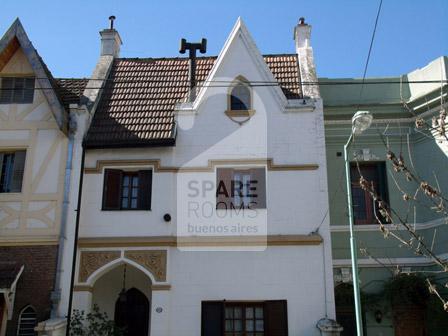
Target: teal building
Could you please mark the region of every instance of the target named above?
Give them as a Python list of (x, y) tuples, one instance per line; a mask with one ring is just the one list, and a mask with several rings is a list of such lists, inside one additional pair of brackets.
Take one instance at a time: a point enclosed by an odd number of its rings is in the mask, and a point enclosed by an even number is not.
[[(447, 80), (448, 57), (440, 57), (422, 68), (402, 76), (383, 78), (367, 78), (363, 86), (361, 79), (331, 78), (320, 78), (319, 83), (324, 105), (331, 231), (337, 318), (345, 329), (343, 335), (355, 335), (347, 200), (343, 149), (351, 131), (351, 117), (358, 111), (369, 111), (374, 117), (371, 127), (362, 134), (356, 136), (350, 148), (352, 198), (354, 206), (355, 232), (358, 243), (358, 260), (365, 334), (378, 336), (399, 335), (446, 335), (448, 328), (448, 312), (443, 312), (443, 302), (434, 295), (428, 295), (428, 278), (444, 299), (448, 297), (448, 271), (444, 272), (432, 259), (420, 254), (426, 245), (441, 261), (448, 259), (448, 236), (447, 209), (443, 208), (441, 196), (427, 197), (420, 183), (426, 182), (448, 197), (448, 161), (447, 140), (433, 128), (433, 118), (439, 118), (441, 109), (447, 110)], [(379, 206), (359, 184), (360, 173), (375, 188), (375, 192), (389, 205), (389, 212), (395, 213), (390, 224)], [(415, 177), (410, 182), (404, 170), (396, 171), (387, 153), (393, 153)], [(400, 224), (397, 215), (421, 238), (420, 245), (416, 238)], [(385, 223), (381, 231), (378, 219)]]

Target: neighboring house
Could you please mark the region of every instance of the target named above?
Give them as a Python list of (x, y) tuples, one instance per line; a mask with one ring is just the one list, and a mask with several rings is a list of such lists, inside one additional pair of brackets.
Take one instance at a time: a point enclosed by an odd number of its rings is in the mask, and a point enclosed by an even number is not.
[[(416, 204), (404, 201), (402, 192), (397, 188), (397, 183), (403, 191), (413, 196), (416, 190), (415, 184), (406, 181), (402, 173), (395, 173), (386, 157), (387, 150), (380, 135), (397, 155), (402, 154), (406, 165), (412, 169), (413, 165), (419, 177), (435, 186), (439, 186), (446, 196), (448, 181), (447, 165), (448, 159), (443, 149), (447, 142), (438, 143), (429, 133), (415, 127), (416, 117), (423, 118), (432, 124), (431, 118), (438, 115), (442, 106), (447, 109), (447, 57), (440, 57), (422, 68), (400, 77), (380, 78), (368, 78), (360, 98), (361, 79), (320, 79), (320, 87), (324, 104), (325, 128), (327, 151), (329, 194), (337, 320), (346, 328), (342, 335), (352, 335), (354, 331), (354, 317), (346, 194), (343, 149), (351, 130), (351, 118), (357, 110), (369, 110), (375, 118), (371, 129), (356, 138), (349, 151), (350, 159), (353, 163), (351, 172), (355, 222), (355, 231), (360, 249), (366, 249), (367, 255), (359, 254), (358, 261), (362, 292), (366, 294), (363, 307), (365, 326), (368, 335), (444, 335), (448, 324), (446, 313), (437, 313), (442, 307), (440, 302), (428, 306), (427, 311), (411, 305), (391, 307), (387, 300), (372, 305), (368, 298), (369, 294), (381, 293), (397, 268), (404, 272), (433, 271), (438, 268), (427, 258), (418, 255), (390, 236), (387, 240), (379, 229), (374, 213), (376, 206), (367, 193), (360, 188), (358, 181), (359, 174), (355, 162), (357, 157), (363, 175), (373, 182), (380, 195), (411, 224), (424, 239), (443, 260), (447, 258), (448, 248), (446, 241), (448, 237), (448, 228), (443, 214), (430, 209), (434, 204), (426, 202)], [(447, 273), (436, 275), (435, 281), (441, 284), (441, 293), (445, 295), (443, 288)], [(410, 238), (404, 230), (395, 231), (392, 225), (385, 226), (405, 239)], [(432, 83), (417, 83), (417, 81), (436, 81)], [(441, 92), (441, 80), (445, 81)], [(335, 84), (342, 81), (348, 85)]]
[(0, 335), (31, 335), (37, 323), (50, 317), (51, 309), (56, 317), (60, 287), (59, 275), (63, 273), (62, 260), (58, 259), (58, 249), (64, 248), (64, 196), (67, 186), (65, 182), (68, 158), (70, 158), (69, 121), (68, 104), (78, 102), (85, 81), (67, 80), (55, 80), (29, 40), (18, 18), (11, 26), (0, 41)]
[[(322, 103), (318, 88), (300, 82), (316, 82), (314, 61), (310, 41), (310, 26), (301, 21), (295, 28), (296, 53), (261, 56), (243, 21), (239, 18), (218, 57), (199, 57), (191, 62), (186, 58), (119, 58), (121, 37), (112, 27), (101, 32), (102, 39), (101, 56), (84, 96), (90, 100), (89, 110), (93, 117), (83, 144), (83, 176), (77, 263), (75, 279), (73, 308), (88, 311), (96, 304), (121, 326), (126, 327), (132, 335), (279, 335), (320, 335), (315, 325), (322, 317), (335, 318), (328, 209), (327, 174)], [(198, 88), (189, 87), (189, 72), (196, 75)]]

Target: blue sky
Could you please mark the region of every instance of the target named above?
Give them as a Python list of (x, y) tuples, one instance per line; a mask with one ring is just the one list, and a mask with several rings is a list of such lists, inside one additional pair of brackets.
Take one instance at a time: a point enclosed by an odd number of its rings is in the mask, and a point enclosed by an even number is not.
[[(108, 26), (108, 16), (113, 14), (117, 17), (116, 26), (123, 40), (121, 57), (163, 57), (178, 56), (178, 44), (181, 37), (198, 41), (202, 37), (208, 38), (208, 55), (217, 55), (238, 16), (243, 18), (262, 53), (294, 53), (293, 28), (301, 15), (313, 26), (312, 40), (319, 77), (360, 77), (362, 74), (379, 0), (223, 0), (219, 1), (205, 0), (163, 0), (89, 0), (66, 1), (56, 0), (0, 0), (0, 31), (2, 35), (16, 17), (20, 18), (30, 38), (55, 76), (60, 77), (85, 77), (91, 74), (99, 54), (99, 30)], [(375, 42), (367, 77), (399, 75), (423, 66), (440, 55), (448, 55), (448, 0), (384, 0)]]

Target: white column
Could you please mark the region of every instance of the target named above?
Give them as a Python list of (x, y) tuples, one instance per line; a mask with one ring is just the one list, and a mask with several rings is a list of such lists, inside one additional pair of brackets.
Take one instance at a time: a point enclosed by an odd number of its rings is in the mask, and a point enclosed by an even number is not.
[(73, 309), (78, 309), (76, 310), (84, 311), (86, 315), (87, 314), (91, 311), (92, 307), (92, 292), (87, 290), (85, 291), (75, 291), (73, 294)]

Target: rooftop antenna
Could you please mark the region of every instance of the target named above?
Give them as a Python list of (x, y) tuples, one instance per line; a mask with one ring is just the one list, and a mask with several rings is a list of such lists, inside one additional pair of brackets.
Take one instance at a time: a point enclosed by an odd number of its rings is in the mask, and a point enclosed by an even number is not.
[(184, 54), (188, 49), (189, 53), (189, 86), (190, 90), (188, 100), (190, 102), (194, 102), (196, 95), (196, 51), (199, 50), (201, 54), (204, 54), (206, 51), (207, 40), (204, 38), (202, 38), (200, 43), (194, 43), (188, 42), (183, 37), (180, 42), (180, 46), (179, 53)]

